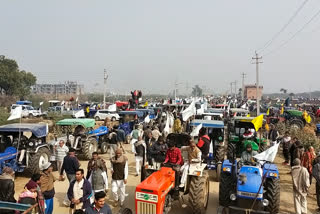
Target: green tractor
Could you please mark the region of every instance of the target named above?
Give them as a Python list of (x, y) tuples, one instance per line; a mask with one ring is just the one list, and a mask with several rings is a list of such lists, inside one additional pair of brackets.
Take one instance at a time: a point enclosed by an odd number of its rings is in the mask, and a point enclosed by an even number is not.
[(255, 117), (233, 117), (230, 122), (228, 126), (228, 135), (227, 158), (232, 160), (235, 154), (235, 157), (240, 157), (242, 152), (245, 150), (247, 144), (251, 143), (253, 151), (257, 151), (260, 153), (267, 149), (267, 139), (259, 137), (256, 132), (253, 124), (252, 121)]

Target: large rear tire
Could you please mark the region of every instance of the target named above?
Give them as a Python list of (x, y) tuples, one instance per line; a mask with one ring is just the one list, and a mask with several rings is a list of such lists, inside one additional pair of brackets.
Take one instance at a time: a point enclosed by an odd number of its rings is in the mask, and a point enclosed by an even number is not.
[(215, 158), (216, 162), (223, 162), (225, 154), (224, 150), (224, 146), (217, 146), (215, 150)]
[(28, 168), (29, 168), (30, 173), (35, 174), (40, 172), (43, 165), (44, 166), (46, 163), (50, 162), (50, 152), (48, 148), (47, 147), (43, 147), (39, 149), (38, 152), (32, 155), (31, 156), (31, 157)]
[(86, 160), (90, 160), (92, 158), (92, 154), (93, 152), (97, 152), (98, 147), (98, 143), (96, 139), (94, 138), (88, 138), (90, 139), (86, 139), (88, 140), (84, 142), (82, 146), (83, 146), (82, 151), (84, 156)]
[(189, 193), (189, 203), (192, 209), (192, 213), (195, 214), (204, 214), (206, 209), (207, 209), (209, 197), (209, 177), (208, 175), (205, 171), (201, 177), (193, 176), (191, 177)]
[(302, 129), (304, 128), (304, 124), (302, 120), (298, 119), (293, 119), (289, 121), (290, 127), (294, 129)]
[(231, 143), (228, 143), (227, 152), (227, 159), (229, 160), (233, 160), (233, 157), (236, 157), (236, 148), (235, 144)]
[(234, 181), (231, 174), (226, 172), (222, 172), (221, 174), (219, 186), (219, 205), (224, 206), (222, 207), (227, 207), (231, 205), (231, 201), (230, 196), (233, 192)]
[(278, 213), (280, 208), (280, 179), (275, 179), (267, 178), (264, 189), (265, 187), (264, 199), (267, 199), (269, 202), (269, 204), (266, 208), (265, 206), (265, 210), (271, 213)]
[(216, 181), (219, 182), (220, 182), (221, 173), (222, 167), (222, 163), (217, 163), (216, 174)]

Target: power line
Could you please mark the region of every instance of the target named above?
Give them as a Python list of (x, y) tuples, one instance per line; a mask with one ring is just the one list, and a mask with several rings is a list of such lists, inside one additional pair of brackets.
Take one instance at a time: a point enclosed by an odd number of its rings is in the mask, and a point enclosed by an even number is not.
[(295, 12), (289, 19), (285, 24), (270, 40), (265, 43), (263, 47), (258, 50), (259, 53), (260, 51), (260, 53), (270, 46), (275, 40), (288, 26), (294, 19), (299, 13), (303, 8), (305, 5), (309, 0), (305, 0)]
[(311, 19), (305, 24), (295, 33), (287, 40), (277, 47), (270, 51), (266, 54), (263, 56), (267, 56), (275, 52), (284, 46), (292, 40), (301, 32), (317, 17), (320, 13), (320, 8), (315, 15), (313, 15)]

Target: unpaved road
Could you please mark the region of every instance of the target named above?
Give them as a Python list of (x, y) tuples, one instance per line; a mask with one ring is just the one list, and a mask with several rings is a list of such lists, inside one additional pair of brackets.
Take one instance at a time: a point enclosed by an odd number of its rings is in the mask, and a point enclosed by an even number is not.
[[(291, 172), (289, 166), (284, 166), (280, 163), (282, 163), (283, 159), (277, 156), (275, 163), (276, 162), (279, 168), (281, 181), (281, 214), (291, 213), (294, 214), (294, 210), (292, 188), (291, 176), (287, 173)], [(134, 201), (135, 191), (136, 185), (140, 183), (140, 177), (135, 177), (135, 166), (134, 155), (128, 152), (126, 155), (129, 160), (129, 174), (128, 183), (125, 191), (129, 194), (125, 202), (125, 206), (135, 211), (135, 205)], [(56, 193), (54, 201), (54, 214), (61, 214), (68, 213), (69, 209), (61, 204), (64, 198), (68, 188), (68, 181), (66, 180), (62, 182), (58, 181), (55, 183), (55, 187)], [(206, 213), (215, 214), (218, 206), (218, 200), (219, 184), (213, 181), (214, 174), (210, 173), (210, 188), (209, 203), (208, 208)], [(308, 207), (309, 213), (315, 214), (317, 207), (315, 195), (315, 188), (313, 183), (310, 192), (310, 196), (308, 196)], [(16, 179), (15, 183), (16, 187), (16, 199), (29, 179), (25, 177), (19, 175)], [(179, 202), (174, 203), (170, 213), (175, 214), (191, 214), (190, 209), (186, 208), (185, 209), (181, 208)], [(115, 208), (112, 206), (114, 202), (111, 195), (110, 190), (107, 196), (107, 203), (111, 206), (113, 213), (117, 213), (119, 208)], [(81, 161), (81, 168), (84, 168), (86, 172), (87, 165), (87, 161)], [(107, 162), (109, 168), (109, 154), (104, 154), (106, 155), (101, 155)], [(131, 147), (130, 145), (125, 145), (126, 151), (130, 151)], [(111, 181), (110, 178), (110, 173), (109, 176), (109, 186)], [(58, 177), (58, 172), (53, 173)]]

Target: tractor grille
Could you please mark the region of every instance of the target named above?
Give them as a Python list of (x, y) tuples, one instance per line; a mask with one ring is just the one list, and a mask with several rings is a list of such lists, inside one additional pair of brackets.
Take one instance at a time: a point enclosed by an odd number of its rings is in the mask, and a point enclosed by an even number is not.
[(149, 203), (140, 201), (138, 201), (137, 204), (137, 214), (157, 214), (156, 211), (156, 204)]

